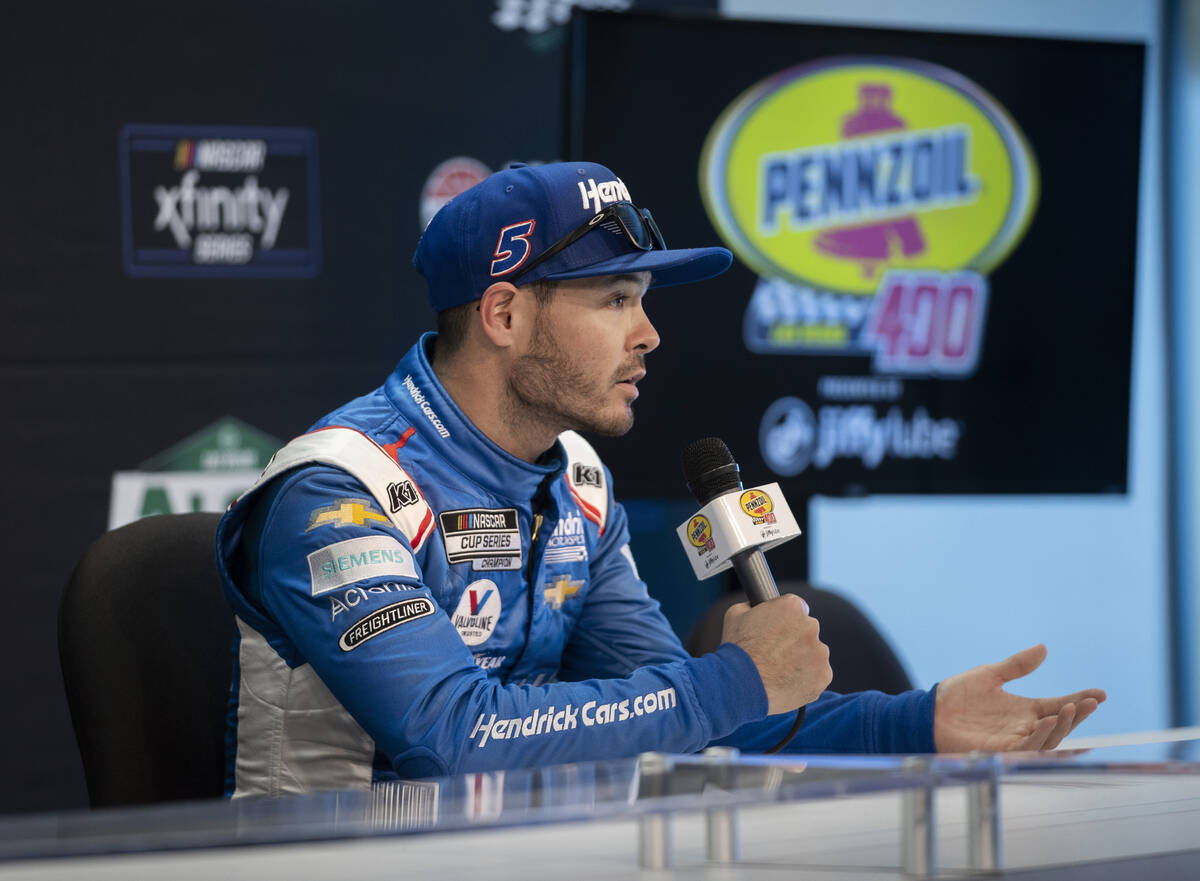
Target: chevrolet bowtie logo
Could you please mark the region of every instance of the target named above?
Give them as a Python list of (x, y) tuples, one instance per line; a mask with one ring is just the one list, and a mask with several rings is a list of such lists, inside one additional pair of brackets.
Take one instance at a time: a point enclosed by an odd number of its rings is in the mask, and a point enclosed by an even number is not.
[(332, 505), (316, 509), (311, 512), (306, 532), (324, 525), (339, 527), (351, 525), (363, 526), (373, 522), (388, 523), (388, 518), (373, 507), (370, 501), (362, 499), (339, 499)]
[(568, 575), (562, 575), (555, 579), (550, 586), (544, 589), (544, 597), (545, 603), (556, 610), (561, 608), (565, 600), (579, 591), (583, 584), (583, 580), (572, 581)]

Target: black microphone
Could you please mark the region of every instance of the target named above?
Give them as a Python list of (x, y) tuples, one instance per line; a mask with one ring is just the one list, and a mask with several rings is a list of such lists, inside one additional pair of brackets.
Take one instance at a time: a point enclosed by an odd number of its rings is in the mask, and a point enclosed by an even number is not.
[[(719, 495), (743, 489), (739, 469), (725, 443), (719, 438), (710, 437), (697, 440), (686, 446), (682, 454), (682, 465), (687, 486), (702, 508)], [(753, 547), (733, 555), (729, 560), (752, 606), (780, 595), (761, 548)]]
[[(717, 497), (743, 488), (738, 467), (725, 443), (719, 438), (708, 437), (696, 440), (689, 444), (682, 453), (682, 465), (687, 486), (702, 508)], [(754, 547), (734, 554), (729, 560), (752, 606), (780, 596), (777, 586), (760, 547)], [(806, 707), (801, 705), (797, 710), (794, 722), (783, 739), (765, 752), (769, 754), (778, 752), (793, 738), (805, 719)]]

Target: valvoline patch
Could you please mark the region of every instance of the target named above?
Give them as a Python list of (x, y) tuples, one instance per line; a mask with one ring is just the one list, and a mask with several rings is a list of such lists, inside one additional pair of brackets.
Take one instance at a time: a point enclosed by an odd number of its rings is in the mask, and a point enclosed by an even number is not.
[(916, 269), (946, 272), (965, 269), (984, 274), (1001, 262), (1020, 240), (1035, 210), (1039, 184), (1034, 154), (1013, 118), (984, 89), (952, 70), (913, 59), (841, 57), (822, 60), (787, 69), (752, 86), (722, 113), (707, 138), (700, 164), (701, 189), (708, 214), (729, 247), (758, 274), (849, 294), (874, 295), (886, 271)]

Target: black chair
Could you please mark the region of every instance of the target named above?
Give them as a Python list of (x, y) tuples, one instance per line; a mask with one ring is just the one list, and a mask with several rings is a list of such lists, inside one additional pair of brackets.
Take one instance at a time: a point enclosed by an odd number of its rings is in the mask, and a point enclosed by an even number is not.
[[(912, 689), (913, 685), (901, 661), (872, 623), (853, 603), (834, 592), (814, 587), (806, 582), (790, 581), (777, 584), (781, 593), (797, 593), (809, 604), (810, 614), (819, 620), (821, 640), (829, 647), (833, 678), (830, 689), (842, 693), (872, 690), (893, 694)], [(747, 599), (742, 591), (738, 590), (724, 595), (711, 606), (692, 631), (687, 646), (690, 653), (698, 656), (713, 650), (720, 644), (724, 615), (729, 606)]]
[(95, 807), (222, 796), (224, 784), (225, 717), (232, 665), (233, 616), (223, 597), (214, 559), (214, 536), (219, 514), (196, 513), (148, 517), (107, 533), (89, 547), (68, 581), (59, 606), (58, 643), (66, 695), (84, 767), (90, 803)]

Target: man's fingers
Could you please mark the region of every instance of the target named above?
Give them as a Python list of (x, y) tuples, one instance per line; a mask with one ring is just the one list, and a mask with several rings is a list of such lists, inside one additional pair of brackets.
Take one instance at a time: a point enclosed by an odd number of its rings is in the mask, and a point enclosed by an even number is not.
[(725, 613), (724, 620), (729, 621), (747, 613), (751, 608), (748, 602), (739, 602), (729, 607)]
[(1058, 716), (1048, 716), (1038, 719), (1033, 732), (1016, 748), (1022, 750), (1041, 750), (1052, 732), (1055, 728), (1058, 720)]
[(1085, 698), (1076, 705), (1076, 712), (1074, 721), (1071, 727), (1072, 731), (1083, 721), (1097, 709), (1098, 705), (1094, 698)]
[(1087, 700), (1093, 700), (1098, 704), (1106, 700), (1106, 693), (1101, 689), (1086, 689), (1075, 693), (1057, 697), (1037, 699), (1035, 702), (1039, 716), (1056, 714), (1061, 706), (1069, 703), (1080, 704)]
[(1046, 656), (1047, 651), (1044, 644), (1039, 644), (1016, 653), (1008, 658), (993, 665), (993, 670), (1004, 683), (1030, 674), (1040, 665)]
[(1072, 704), (1066, 704), (1057, 715), (1055, 726), (1050, 732), (1043, 744), (1042, 749), (1054, 749), (1071, 730), (1074, 726), (1074, 722), (1076, 715), (1076, 706)]

